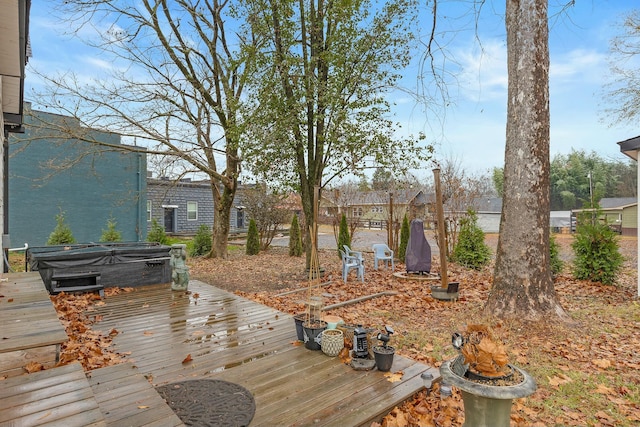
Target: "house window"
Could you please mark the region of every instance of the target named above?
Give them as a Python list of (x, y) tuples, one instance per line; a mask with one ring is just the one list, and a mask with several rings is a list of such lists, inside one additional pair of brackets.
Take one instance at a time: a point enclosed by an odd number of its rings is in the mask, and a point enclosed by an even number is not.
[(383, 213), (383, 208), (379, 206), (374, 206), (371, 208), (371, 212), (375, 214), (376, 213)]
[(148, 200), (147, 199), (146, 206), (147, 221), (151, 221), (152, 217), (152, 201)]
[(187, 202), (187, 220), (198, 220), (197, 216), (198, 206), (197, 202)]
[(363, 211), (362, 207), (355, 207), (352, 209), (352, 213), (353, 217), (359, 217), (363, 216)]

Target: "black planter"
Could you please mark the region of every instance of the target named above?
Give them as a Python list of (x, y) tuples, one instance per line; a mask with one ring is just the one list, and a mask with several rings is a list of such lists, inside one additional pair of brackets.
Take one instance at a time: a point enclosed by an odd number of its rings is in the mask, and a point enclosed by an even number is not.
[(304, 314), (299, 314), (294, 316), (294, 320), (296, 329), (297, 340), (300, 341), (304, 341), (304, 337), (303, 324), (304, 320), (305, 322), (306, 314), (302, 313)]
[(321, 345), (322, 333), (326, 328), (327, 324), (323, 321), (316, 321), (309, 324), (303, 322), (303, 339), (305, 347), (310, 350), (321, 350)]
[(374, 355), (376, 366), (379, 371), (388, 372), (392, 367), (395, 350), (395, 348), (391, 346), (373, 346), (372, 349)]
[(458, 288), (459, 282), (450, 282), (447, 288), (443, 288), (440, 286), (431, 286), (431, 294), (433, 298), (438, 300), (445, 301), (453, 301), (458, 299)]

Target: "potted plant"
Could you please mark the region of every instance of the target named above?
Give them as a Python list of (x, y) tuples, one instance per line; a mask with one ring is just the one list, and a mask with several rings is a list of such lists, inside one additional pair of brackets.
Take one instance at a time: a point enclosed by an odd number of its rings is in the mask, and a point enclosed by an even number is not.
[(390, 371), (392, 365), (395, 352), (395, 348), (388, 345), (391, 336), (394, 332), (392, 328), (388, 326), (385, 326), (385, 333), (378, 333), (377, 338), (382, 344), (374, 346), (372, 348), (376, 365), (379, 371), (385, 372)]
[(311, 231), (312, 248), (308, 282), (309, 282), (306, 318), (303, 324), (303, 339), (305, 347), (310, 350), (321, 350), (322, 332), (327, 328), (327, 323), (321, 319), (322, 308), (323, 304), (321, 295), (312, 295), (314, 289), (319, 292), (320, 271), (314, 230)]
[(453, 346), (459, 350), (461, 354), (453, 359), (445, 362), (439, 367), (443, 383), (447, 383), (459, 388), (462, 393), (465, 412), (465, 426), (509, 427), (512, 399), (525, 397), (533, 393), (537, 387), (533, 378), (523, 370), (509, 364), (506, 352), (501, 344), (495, 340), (487, 327), (483, 325), (469, 325), (465, 335), (455, 333), (452, 338)]
[(337, 329), (327, 329), (322, 332), (321, 348), (322, 352), (328, 356), (333, 357), (338, 356), (338, 355), (344, 347), (344, 335), (342, 331)]

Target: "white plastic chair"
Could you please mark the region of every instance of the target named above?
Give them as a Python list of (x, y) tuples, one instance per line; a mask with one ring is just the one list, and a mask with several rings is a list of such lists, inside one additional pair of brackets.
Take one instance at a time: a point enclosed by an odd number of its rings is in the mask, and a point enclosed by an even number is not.
[(386, 268), (389, 263), (393, 272), (395, 268), (394, 257), (394, 252), (385, 244), (375, 244), (371, 246), (374, 253), (374, 267), (377, 271), (379, 261), (383, 262)]
[(346, 255), (349, 256), (354, 256), (360, 260), (360, 262), (364, 263), (364, 260), (363, 253), (359, 251), (354, 251), (350, 249), (348, 245), (343, 245), (344, 250)]
[(363, 283), (364, 281), (364, 266), (362, 261), (356, 256), (350, 256), (346, 254), (343, 250), (339, 250), (342, 258), (342, 274), (343, 280), (346, 284), (349, 271), (356, 268), (357, 274), (357, 278), (360, 278)]

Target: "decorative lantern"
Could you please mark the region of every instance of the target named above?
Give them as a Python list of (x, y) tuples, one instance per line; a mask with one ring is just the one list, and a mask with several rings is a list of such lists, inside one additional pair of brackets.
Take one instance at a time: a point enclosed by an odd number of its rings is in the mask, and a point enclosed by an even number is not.
[(353, 346), (353, 350), (355, 358), (368, 358), (369, 354), (368, 350), (367, 335), (367, 330), (360, 324), (354, 329)]

